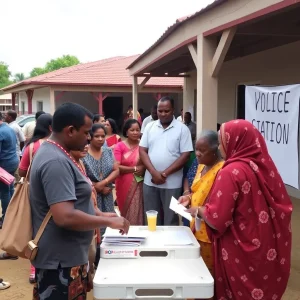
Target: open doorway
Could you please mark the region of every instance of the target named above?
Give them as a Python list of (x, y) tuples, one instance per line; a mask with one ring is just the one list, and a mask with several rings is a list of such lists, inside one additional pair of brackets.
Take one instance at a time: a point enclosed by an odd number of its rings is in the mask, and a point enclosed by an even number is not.
[(237, 90), (237, 119), (245, 119), (245, 93), (246, 85), (238, 85)]
[(106, 118), (111, 118), (115, 120), (118, 126), (119, 130), (121, 129), (123, 122), (123, 97), (107, 97), (103, 102), (103, 111)]
[(236, 109), (236, 118), (239, 119), (245, 119), (245, 96), (246, 86), (251, 86), (249, 85), (256, 86), (261, 85), (258, 83), (249, 83), (247, 84), (240, 84), (237, 86), (237, 90)]

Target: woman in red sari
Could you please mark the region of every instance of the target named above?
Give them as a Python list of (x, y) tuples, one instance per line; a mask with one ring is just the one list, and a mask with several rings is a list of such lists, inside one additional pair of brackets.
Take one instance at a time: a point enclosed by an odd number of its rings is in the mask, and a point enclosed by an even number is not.
[(109, 118), (107, 119), (106, 119), (105, 123), (106, 133), (107, 131), (106, 140), (107, 146), (111, 148), (113, 150), (116, 144), (121, 141), (121, 139), (117, 132), (118, 131), (116, 122), (113, 119)]
[(133, 118), (126, 121), (123, 130), (123, 134), (126, 140), (117, 144), (114, 149), (115, 158), (119, 165), (120, 174), (115, 181), (116, 185), (116, 190), (117, 202), (121, 215), (129, 221), (131, 225), (144, 225), (142, 188), (143, 184), (143, 177), (145, 169), (139, 158), (139, 144), (141, 132), (141, 127), (139, 122)]
[(231, 299), (280, 300), (286, 288), (290, 272), (291, 254), (291, 223), (292, 205), (284, 184), (268, 152), (265, 141), (257, 129), (250, 123), (244, 120), (235, 120), (222, 125), (219, 134), (220, 150), (226, 161), (219, 173), (205, 206), (190, 209), (191, 213), (200, 217), (206, 222), (208, 231), (213, 244), (213, 248), (215, 264), (215, 289), (216, 299), (220, 300)]

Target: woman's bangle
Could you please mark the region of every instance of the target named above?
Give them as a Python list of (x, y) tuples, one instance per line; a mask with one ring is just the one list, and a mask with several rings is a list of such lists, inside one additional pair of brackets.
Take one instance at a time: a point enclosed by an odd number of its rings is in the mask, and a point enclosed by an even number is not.
[(197, 219), (201, 219), (202, 218), (199, 213), (200, 205), (197, 209), (196, 219), (197, 217)]
[(192, 200), (191, 194), (187, 195), (186, 195), (189, 199), (191, 202)]
[(185, 190), (183, 193), (184, 196), (186, 193), (190, 193), (190, 191), (189, 190)]

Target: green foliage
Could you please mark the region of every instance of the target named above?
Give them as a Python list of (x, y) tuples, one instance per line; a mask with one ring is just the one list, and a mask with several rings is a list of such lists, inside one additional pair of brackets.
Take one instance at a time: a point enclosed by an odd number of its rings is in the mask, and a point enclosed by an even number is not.
[(43, 68), (41, 68), (37, 67), (33, 69), (30, 73), (30, 77), (34, 77), (45, 73), (48, 72)]
[(79, 64), (80, 62), (77, 57), (70, 55), (62, 55), (64, 56), (54, 59), (53, 59), (46, 63), (45, 67), (43, 68), (38, 67), (33, 69), (30, 73), (30, 77), (38, 76), (39, 75), (53, 71), (63, 68), (68, 67)]
[(67, 67), (79, 64), (80, 63), (77, 57), (69, 55), (63, 55), (62, 57), (55, 59), (53, 59), (48, 62), (47, 63), (45, 68), (47, 72), (49, 72), (60, 69), (61, 68)]
[(3, 62), (0, 61), (0, 88), (2, 88), (10, 84), (12, 82), (9, 80), (11, 73), (7, 64)]
[(19, 82), (25, 80), (26, 78), (24, 74), (25, 73), (16, 73), (14, 76), (14, 82)]

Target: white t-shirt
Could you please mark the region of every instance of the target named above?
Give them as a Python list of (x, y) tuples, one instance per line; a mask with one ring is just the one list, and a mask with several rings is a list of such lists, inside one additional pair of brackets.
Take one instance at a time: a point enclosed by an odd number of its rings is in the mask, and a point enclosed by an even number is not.
[(16, 152), (18, 156), (19, 158), (21, 154), (20, 147), (20, 142), (25, 142), (25, 137), (21, 128), (16, 121), (14, 121), (9, 124), (8, 125), (15, 131), (17, 139)]
[(183, 120), (181, 115), (178, 117), (177, 118), (178, 121), (183, 123)]
[(24, 125), (23, 130), (23, 132), (25, 136), (26, 140), (28, 140), (32, 138), (34, 131), (34, 130), (36, 126), (36, 121), (30, 121), (32, 122), (28, 122)]
[(141, 129), (141, 133), (143, 133), (147, 125), (152, 122), (155, 121), (152, 117), (151, 115), (147, 117), (143, 120), (143, 121)]

